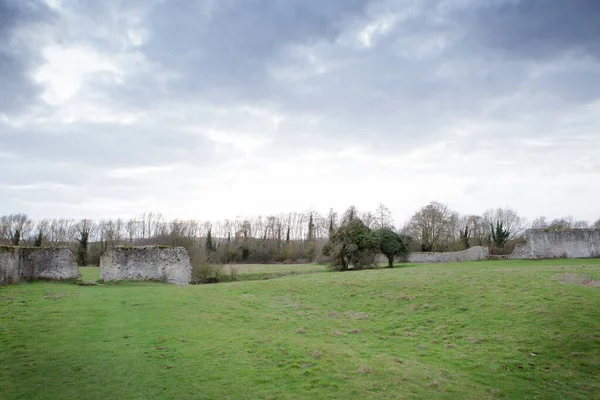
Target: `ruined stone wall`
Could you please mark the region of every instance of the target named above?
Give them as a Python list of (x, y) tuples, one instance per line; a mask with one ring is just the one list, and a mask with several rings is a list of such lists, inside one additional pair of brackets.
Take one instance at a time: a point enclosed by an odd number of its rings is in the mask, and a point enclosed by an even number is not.
[(41, 279), (46, 280), (59, 280), (78, 279), (80, 276), (75, 259), (69, 248), (22, 248), (22, 275), (24, 279), (31, 280)]
[(595, 258), (600, 257), (600, 229), (565, 229), (561, 230), (539, 229), (531, 229), (526, 231), (526, 243), (517, 247), (510, 257), (514, 259), (539, 259), (562, 258)]
[(100, 269), (101, 279), (108, 281), (135, 280), (145, 280), (158, 281), (181, 285), (188, 285), (191, 280), (191, 264), (187, 250), (182, 247), (172, 247), (144, 246), (142, 247), (118, 247), (105, 251), (100, 260)]
[(17, 283), (21, 278), (20, 259), (18, 248), (5, 246), (0, 246), (0, 285), (4, 285), (13, 283)]
[(411, 253), (408, 258), (408, 262), (413, 263), (446, 263), (470, 261), (484, 260), (488, 258), (489, 252), (488, 248), (479, 246), (475, 246), (463, 251), (451, 252), (438, 252), (416, 253)]
[(0, 249), (0, 285), (11, 283), (15, 283), (25, 280), (35, 280), (39, 279), (48, 280), (60, 280), (79, 279), (80, 275), (74, 258), (70, 250), (66, 248), (16, 247), (10, 247), (2, 246)]

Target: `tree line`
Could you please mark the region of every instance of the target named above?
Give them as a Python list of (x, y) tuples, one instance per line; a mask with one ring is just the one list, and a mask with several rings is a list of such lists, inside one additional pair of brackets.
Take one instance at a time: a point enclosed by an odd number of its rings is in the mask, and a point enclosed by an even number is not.
[[(378, 232), (379, 238), (384, 230), (389, 230), (405, 240), (409, 251), (456, 251), (479, 245), (489, 246), (499, 252), (512, 250), (528, 227), (554, 229), (577, 228), (600, 228), (600, 219), (592, 224), (567, 217), (551, 220), (539, 216), (530, 225), (512, 208), (490, 209), (480, 215), (461, 215), (444, 204), (434, 201), (416, 211), (412, 217), (401, 226), (395, 227), (390, 209), (381, 203), (375, 211), (360, 211), (352, 205), (341, 214), (331, 209), (324, 216), (314, 210), (248, 218), (227, 219), (220, 221), (168, 220), (158, 213), (145, 213), (136, 218), (100, 220), (82, 219), (48, 219), (34, 221), (25, 214), (13, 214), (0, 217), (0, 244), (36, 246), (69, 246), (76, 252), (79, 265), (98, 264), (100, 255), (109, 248), (118, 245), (165, 245), (186, 247), (191, 255), (207, 255), (219, 263), (257, 263), (322, 261), (326, 258), (331, 259), (337, 248), (331, 239), (343, 236), (350, 225), (351, 229)], [(378, 239), (370, 238), (372, 252)], [(347, 256), (355, 264), (361, 264), (355, 257)]]

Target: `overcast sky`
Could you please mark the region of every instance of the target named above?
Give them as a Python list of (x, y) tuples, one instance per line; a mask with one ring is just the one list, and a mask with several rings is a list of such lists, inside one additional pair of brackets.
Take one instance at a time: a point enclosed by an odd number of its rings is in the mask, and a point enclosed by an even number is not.
[(462, 213), (481, 213), (490, 207), (511, 206), (530, 220), (541, 215), (552, 218), (569, 215), (590, 221), (600, 218), (600, 0), (197, 0), (0, 0), (0, 214), (23, 212), (36, 219), (47, 217), (133, 217), (150, 210), (171, 218), (216, 219), (314, 209), (325, 213), (330, 207), (342, 211), (352, 204), (365, 211), (386, 203), (399, 223), (435, 199)]

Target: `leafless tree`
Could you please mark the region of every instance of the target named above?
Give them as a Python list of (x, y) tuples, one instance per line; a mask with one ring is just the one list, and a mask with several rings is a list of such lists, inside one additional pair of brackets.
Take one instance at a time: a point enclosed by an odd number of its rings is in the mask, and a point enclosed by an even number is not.
[(547, 228), (549, 224), (544, 216), (541, 216), (532, 221), (532, 226), (530, 226), (534, 229), (542, 229)]
[(458, 232), (456, 235), (460, 240), (461, 248), (468, 248), (472, 246), (479, 246), (486, 245), (488, 240), (488, 229), (482, 217), (477, 215), (467, 215), (459, 218), (457, 225)]
[(590, 226), (587, 221), (579, 220), (581, 221), (575, 221), (573, 224), (573, 228), (576, 229), (586, 229), (590, 227)]
[(375, 215), (377, 222), (377, 228), (380, 229), (389, 228), (393, 228), (393, 223), (392, 214), (390, 210), (381, 202), (376, 209)]
[(352, 205), (348, 207), (348, 208), (344, 213), (342, 217), (342, 224), (344, 224), (358, 218), (358, 209), (353, 205)]
[(412, 216), (407, 225), (406, 230), (420, 245), (422, 251), (444, 250), (447, 246), (449, 241), (454, 240), (454, 234), (458, 219), (458, 213), (451, 210), (445, 205), (435, 201), (419, 210)]
[(510, 208), (497, 208), (488, 210), (483, 214), (483, 218), (487, 226), (492, 234), (492, 230), (496, 229), (498, 223), (500, 223), (503, 229), (508, 232), (508, 240), (512, 239), (518, 236), (523, 232), (525, 225), (524, 219), (518, 215), (516, 211)]
[(11, 245), (18, 246), (23, 241), (28, 239), (34, 226), (34, 222), (25, 214), (13, 214), (1, 217), (0, 218), (0, 232), (3, 240), (8, 241)]
[(379, 222), (376, 215), (369, 211), (365, 212), (360, 213), (359, 218), (365, 225), (371, 229), (375, 229), (379, 226)]
[(128, 220), (125, 224), (125, 229), (124, 227), (127, 237), (127, 238), (130, 243), (132, 242), (139, 237), (141, 229), (141, 225), (142, 225), (141, 221), (135, 218), (133, 218)]
[(554, 219), (548, 226), (548, 228), (553, 229), (584, 229), (589, 227), (587, 221), (575, 221), (572, 216), (568, 216), (560, 218)]

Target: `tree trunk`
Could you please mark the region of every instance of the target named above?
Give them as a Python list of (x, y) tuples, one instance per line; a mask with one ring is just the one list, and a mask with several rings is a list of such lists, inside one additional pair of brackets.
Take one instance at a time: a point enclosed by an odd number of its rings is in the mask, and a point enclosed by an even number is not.
[(348, 263), (345, 258), (346, 257), (342, 256), (340, 258), (342, 265), (341, 271), (348, 271)]
[(388, 259), (388, 267), (386, 268), (391, 268), (395, 267), (393, 265), (393, 257), (394, 259), (393, 255), (391, 256), (388, 255), (387, 257)]

